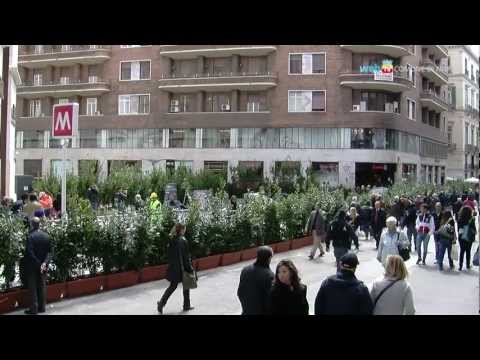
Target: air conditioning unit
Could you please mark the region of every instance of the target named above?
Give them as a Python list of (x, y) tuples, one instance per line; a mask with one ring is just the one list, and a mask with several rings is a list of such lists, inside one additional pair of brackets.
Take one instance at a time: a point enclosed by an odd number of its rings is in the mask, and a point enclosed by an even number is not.
[(221, 106), (221, 110), (225, 112), (229, 112), (231, 109), (230, 105), (228, 104), (224, 104)]
[(360, 110), (360, 105), (353, 105), (353, 109), (351, 109), (355, 112), (359, 112)]

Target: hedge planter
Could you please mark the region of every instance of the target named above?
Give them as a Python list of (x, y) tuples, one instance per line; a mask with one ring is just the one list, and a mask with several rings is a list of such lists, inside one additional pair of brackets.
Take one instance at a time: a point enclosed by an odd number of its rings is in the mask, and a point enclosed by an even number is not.
[(106, 290), (112, 290), (131, 286), (136, 285), (139, 281), (139, 272), (135, 271), (131, 271), (127, 272), (124, 272), (112, 274), (106, 276)]
[(257, 254), (257, 247), (248, 249), (242, 251), (241, 256), (241, 261), (246, 261), (251, 260), (256, 258)]
[(104, 290), (106, 286), (106, 276), (98, 276), (90, 278), (71, 281), (66, 283), (67, 291), (67, 297), (72, 298), (87, 295), (95, 294), (100, 292)]
[(144, 268), (140, 271), (140, 282), (147, 282), (160, 280), (165, 279), (167, 272), (168, 265), (164, 264), (164, 265), (153, 266)]
[(57, 284), (52, 284), (47, 286), (47, 303), (49, 303), (61, 300), (65, 298), (66, 298), (67, 292), (67, 287), (66, 283), (59, 283)]
[(276, 252), (279, 253), (286, 252), (290, 250), (291, 249), (291, 245), (292, 241), (290, 239), (289, 241), (285, 241), (283, 242), (277, 243), (277, 247)]
[(214, 255), (208, 257), (197, 259), (198, 261), (197, 267), (197, 271), (199, 271), (211, 269), (219, 266), (220, 264), (221, 259), (222, 255)]
[(304, 238), (300, 238), (292, 240), (291, 250), (302, 248), (310, 245), (310, 244), (314, 242), (310, 240), (313, 238), (309, 237), (302, 237)]
[(0, 314), (3, 314), (15, 311), (22, 307), (30, 305), (28, 304), (29, 295), (28, 290), (16, 290), (0, 294)]
[(221, 266), (225, 266), (233, 264), (240, 262), (241, 259), (242, 251), (238, 251), (236, 252), (223, 254), (221, 260)]

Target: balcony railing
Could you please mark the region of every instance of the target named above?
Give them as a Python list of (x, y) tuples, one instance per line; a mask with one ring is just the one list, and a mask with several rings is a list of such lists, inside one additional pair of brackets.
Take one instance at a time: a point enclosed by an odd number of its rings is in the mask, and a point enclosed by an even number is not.
[(431, 68), (439, 73), (446, 78), (447, 78), (448, 75), (447, 72), (430, 59), (428, 58), (423, 58), (422, 60), (422, 64), (423, 66)]
[(70, 79), (66, 81), (65, 80), (61, 81), (62, 80), (54, 81), (47, 81), (43, 80), (42, 82), (38, 83), (37, 83), (33, 81), (23, 81), (21, 85), (18, 86), (19, 89), (25, 87), (32, 87), (55, 86), (60, 85), (64, 86), (67, 85), (94, 84), (101, 83), (105, 83), (107, 82), (97, 77), (91, 77), (86, 81), (85, 81), (77, 79), (73, 80), (74, 79)]
[(161, 79), (169, 79), (167, 80), (176, 79), (200, 78), (208, 78), (231, 77), (242, 77), (265, 76), (276, 76), (276, 74), (268, 71), (262, 72), (230, 72), (208, 73), (204, 73), (182, 74), (162, 74)]
[(429, 89), (423, 89), (422, 92), (422, 98), (428, 98), (432, 99), (436, 101), (448, 109), (448, 103), (446, 99), (439, 94), (434, 91), (435, 90)]
[(109, 50), (111, 46), (101, 45), (70, 45), (69, 48), (54, 48), (48, 47), (50, 48), (36, 49), (30, 49), (22, 48), (19, 54), (19, 56), (43, 55), (56, 54), (68, 53), (77, 52), (82, 52), (90, 50), (94, 51), (99, 50)]

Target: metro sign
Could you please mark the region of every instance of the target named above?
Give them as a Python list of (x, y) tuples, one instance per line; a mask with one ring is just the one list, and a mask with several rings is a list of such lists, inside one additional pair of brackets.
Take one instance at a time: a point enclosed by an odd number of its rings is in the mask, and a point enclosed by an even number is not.
[(54, 105), (53, 109), (52, 126), (52, 138), (57, 139), (65, 139), (74, 137), (78, 131), (78, 121), (79, 107), (78, 103), (70, 103), (68, 104), (60, 104)]

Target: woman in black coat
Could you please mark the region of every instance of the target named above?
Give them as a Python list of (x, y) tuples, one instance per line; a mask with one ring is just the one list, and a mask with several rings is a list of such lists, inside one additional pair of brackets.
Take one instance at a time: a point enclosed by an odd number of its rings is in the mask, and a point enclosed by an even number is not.
[(476, 233), (475, 217), (473, 215), (473, 210), (468, 206), (463, 206), (460, 210), (458, 217), (458, 238), (460, 247), (459, 262), (459, 270), (462, 271), (464, 259), (466, 256), (466, 265), (468, 271), (471, 267), (471, 250), (473, 242), (475, 241)]
[(270, 294), (270, 300), (269, 304), (270, 308), (270, 314), (275, 315), (309, 315), (309, 305), (306, 297), (307, 287), (301, 283), (297, 270), (293, 263), (289, 260), (283, 260), (277, 265), (275, 279)]
[[(187, 241), (184, 236), (185, 232), (185, 225), (181, 224), (176, 224), (171, 233), (172, 239), (169, 244), (167, 252), (168, 262), (167, 276), (166, 277), (170, 284), (159, 302), (157, 302), (158, 313), (163, 314), (163, 309), (169, 298), (176, 289), (179, 283), (182, 283), (183, 277), (183, 270), (189, 273), (193, 273), (193, 269)], [(183, 310), (188, 311), (193, 309), (190, 303), (190, 293), (188, 289), (183, 289), (183, 293), (184, 301)]]

